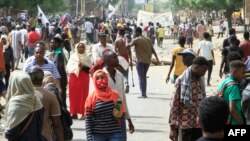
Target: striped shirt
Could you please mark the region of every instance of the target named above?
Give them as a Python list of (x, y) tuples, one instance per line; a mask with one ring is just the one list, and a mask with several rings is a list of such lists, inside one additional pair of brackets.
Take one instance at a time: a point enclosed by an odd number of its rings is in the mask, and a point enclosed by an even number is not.
[(107, 134), (110, 133), (121, 132), (121, 128), (115, 120), (113, 116), (113, 112), (114, 106), (115, 105), (112, 101), (108, 102), (105, 102), (98, 100), (96, 102), (95, 108), (92, 112), (88, 111), (87, 110), (86, 123), (86, 127), (87, 141), (93, 141), (92, 136), (95, 133)]
[(23, 71), (28, 72), (30, 72), (33, 68), (33, 67), (37, 66), (39, 67), (44, 71), (48, 71), (52, 73), (52, 74), (55, 78), (56, 79), (60, 79), (61, 77), (56, 66), (55, 65), (52, 61), (48, 60), (45, 58), (44, 59), (44, 64), (42, 66), (38, 66), (36, 63), (36, 61), (35, 56), (33, 59), (32, 57), (32, 61), (31, 59), (29, 63), (28, 61), (28, 64), (24, 66)]

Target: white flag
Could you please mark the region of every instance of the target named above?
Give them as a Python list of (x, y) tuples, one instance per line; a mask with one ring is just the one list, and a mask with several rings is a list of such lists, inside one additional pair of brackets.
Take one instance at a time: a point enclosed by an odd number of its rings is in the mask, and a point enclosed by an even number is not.
[(115, 7), (113, 7), (109, 2), (109, 12), (110, 12), (107, 17), (107, 19), (110, 19), (114, 14), (116, 10), (115, 11)]
[(46, 16), (42, 10), (39, 5), (37, 5), (38, 9), (38, 17), (41, 19), (44, 26), (47, 24), (45, 23), (49, 23), (50, 25), (50, 23)]
[(115, 11), (115, 7), (113, 7), (109, 2), (109, 8), (108, 6), (109, 10), (110, 11), (112, 12)]

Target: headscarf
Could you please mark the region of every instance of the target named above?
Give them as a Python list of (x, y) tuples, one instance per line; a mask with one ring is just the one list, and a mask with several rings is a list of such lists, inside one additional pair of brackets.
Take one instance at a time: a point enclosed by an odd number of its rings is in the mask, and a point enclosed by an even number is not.
[[(87, 55), (86, 50), (86, 46), (84, 42), (80, 42), (76, 45), (75, 49), (75, 53), (74, 53), (71, 55), (66, 67), (67, 72), (70, 73), (74, 73), (77, 77), (79, 76), (80, 68), (78, 66), (79, 62), (80, 63), (85, 66), (90, 67), (91, 67), (92, 63), (90, 56)], [(85, 52), (81, 54), (80, 55), (77, 49), (80, 44), (84, 45), (85, 47)]]
[(47, 71), (44, 71), (44, 79), (43, 77), (42, 87), (46, 89), (48, 86), (52, 86), (56, 87), (55, 79), (51, 72)]
[(5, 39), (6, 40), (6, 44), (5, 45), (3, 44), (4, 49), (7, 49), (8, 48), (10, 44), (9, 44), (7, 35), (4, 34), (3, 36), (2, 34), (0, 40)]
[[(108, 74), (103, 70), (98, 70), (94, 73), (93, 78), (94, 88), (95, 88), (94, 92), (90, 95), (89, 94), (85, 103), (85, 116), (87, 111), (93, 111), (95, 109), (96, 101), (99, 100), (106, 102), (113, 101), (114, 104), (116, 104), (117, 100), (122, 97), (120, 97), (117, 91), (113, 90), (108, 86), (107, 87), (105, 92), (102, 91), (97, 87), (96, 80), (97, 82), (96, 78), (98, 73), (104, 73), (106, 78), (108, 79)], [(125, 113), (126, 111), (123, 104), (121, 104), (121, 111)]]
[(6, 97), (6, 108), (5, 112), (6, 124), (6, 129), (9, 130), (15, 127), (21, 123), (22, 121), (26, 119), (29, 114), (42, 108), (43, 106), (40, 100), (34, 93), (34, 89), (30, 78), (29, 75), (21, 71), (14, 71), (11, 76), (9, 82), (9, 86)]

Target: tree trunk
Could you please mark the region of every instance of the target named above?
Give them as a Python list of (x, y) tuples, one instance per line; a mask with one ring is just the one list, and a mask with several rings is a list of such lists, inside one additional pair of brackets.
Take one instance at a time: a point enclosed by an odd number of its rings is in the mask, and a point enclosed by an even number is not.
[(226, 19), (227, 17), (228, 24), (228, 28), (231, 29), (232, 27), (232, 15), (233, 11), (230, 9), (229, 11), (227, 8), (225, 15)]

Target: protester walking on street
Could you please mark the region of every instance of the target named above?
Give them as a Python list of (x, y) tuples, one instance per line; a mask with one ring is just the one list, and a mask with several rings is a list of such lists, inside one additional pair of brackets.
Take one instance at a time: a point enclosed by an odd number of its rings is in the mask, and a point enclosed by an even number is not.
[(190, 23), (186, 31), (186, 42), (189, 48), (192, 48), (193, 46), (193, 42), (195, 35), (195, 30), (193, 28), (191, 24)]
[(203, 33), (207, 31), (206, 25), (205, 25), (203, 20), (201, 20), (199, 26), (198, 24), (197, 29), (198, 37), (200, 41), (204, 39), (203, 37)]
[(61, 93), (62, 97), (62, 103), (64, 107), (67, 107), (66, 102), (66, 94), (68, 81), (67, 83), (66, 62), (67, 64), (65, 56), (63, 52), (63, 47), (61, 45), (61, 39), (57, 37), (54, 37), (50, 42), (50, 46), (52, 50), (52, 54), (51, 58), (50, 58), (52, 62), (56, 65), (58, 71), (61, 77), (60, 79), (60, 83), (61, 89), (59, 89), (59, 93)]
[(10, 79), (9, 88), (7, 92), (6, 99), (6, 128), (5, 137), (10, 141), (16, 140), (21, 141), (38, 141), (42, 139), (42, 130), (44, 111), (43, 106), (40, 100), (34, 93), (34, 89), (29, 75), (21, 71), (14, 71), (11, 76)]
[(91, 57), (87, 55), (86, 50), (86, 46), (84, 42), (81, 42), (76, 45), (75, 49), (75, 53), (71, 55), (66, 67), (67, 71), (69, 74), (69, 102), (70, 112), (72, 116), (73, 119), (77, 119), (78, 115), (76, 114), (81, 114), (80, 120), (81, 119), (85, 119), (84, 114), (84, 108), (85, 102), (89, 92), (89, 80), (90, 82), (89, 70), (92, 65)]
[(6, 88), (8, 88), (10, 73), (12, 71), (14, 71), (14, 61), (13, 50), (10, 46), (9, 42), (7, 40), (7, 36), (5, 35), (1, 35), (1, 42), (3, 45), (4, 50), (4, 54), (5, 70), (5, 76), (4, 74), (5, 80), (5, 84)]
[(104, 33), (104, 32), (100, 32), (102, 33), (99, 33), (98, 37), (99, 39), (99, 43), (96, 44), (92, 46), (92, 55), (94, 64), (98, 62), (100, 59), (101, 61), (102, 56), (102, 52), (106, 49), (110, 49), (114, 51), (114, 48), (112, 44), (107, 43), (106, 38), (107, 34)]
[(229, 124), (232, 125), (241, 125), (245, 122), (243, 117), (241, 103), (241, 92), (240, 88), (238, 84), (245, 78), (245, 63), (239, 60), (235, 60), (231, 62), (229, 67), (230, 69), (230, 73), (228, 77), (221, 82), (218, 88), (218, 93), (219, 93), (223, 94), (220, 96), (226, 101), (229, 106), (230, 112)]
[(15, 69), (19, 69), (19, 62), (21, 58), (21, 54), (23, 49), (22, 40), (22, 33), (20, 31), (20, 25), (18, 25), (17, 24), (16, 29), (12, 30), (9, 36), (10, 38), (11, 48), (12, 46), (14, 58), (15, 60), (14, 59), (15, 66), (14, 64)]
[(63, 131), (61, 119), (61, 115), (60, 106), (58, 101), (56, 95), (53, 94), (49, 92), (42, 87), (42, 82), (44, 77), (44, 73), (43, 70), (38, 67), (34, 67), (29, 73), (32, 83), (33, 83), (35, 95), (39, 97), (43, 105), (45, 112), (44, 111), (43, 123), (43, 127), (42, 134), (47, 140), (48, 141), (52, 141), (53, 139), (53, 132), (56, 137), (56, 140), (59, 141), (64, 141)]
[(201, 102), (206, 96), (206, 94), (204, 80), (203, 76), (204, 76), (207, 70), (208, 66), (208, 61), (203, 57), (196, 57), (193, 61), (192, 65), (180, 76), (178, 78), (176, 81), (175, 86), (175, 90), (172, 101), (172, 105), (171, 105), (169, 121), (171, 133), (170, 131), (170, 139), (174, 141), (179, 141), (177, 140), (186, 141), (193, 141), (197, 139), (202, 136), (202, 132), (198, 123), (197, 124), (198, 112), (198, 108)]
[(94, 31), (94, 27), (92, 23), (91, 23), (89, 19), (85, 19), (87, 20), (85, 24), (85, 31), (86, 29), (85, 33), (86, 31), (87, 40), (87, 44), (89, 44), (93, 43)]
[(213, 68), (213, 65), (215, 65), (215, 60), (213, 48), (213, 44), (210, 40), (210, 34), (208, 32), (204, 32), (203, 36), (204, 38), (204, 40), (199, 43), (198, 50), (198, 55), (204, 57), (208, 60), (209, 65), (208, 70), (207, 85), (207, 86), (211, 86), (210, 81)]
[(28, 34), (28, 38), (27, 36), (28, 42), (28, 55), (29, 57), (34, 55), (35, 45), (36, 47), (36, 42), (40, 40), (40, 35), (35, 31), (35, 27), (31, 27), (31, 30)]
[(128, 46), (130, 51), (130, 47), (133, 46), (135, 47), (135, 52), (137, 60), (136, 64), (137, 72), (139, 77), (139, 81), (140, 85), (141, 95), (139, 98), (147, 98), (147, 92), (146, 94), (147, 86), (147, 80), (146, 76), (151, 62), (152, 55), (153, 53), (157, 61), (157, 64), (160, 64), (160, 62), (156, 53), (153, 47), (153, 45), (150, 39), (143, 36), (142, 35), (142, 30), (139, 26), (137, 29), (136, 27), (136, 39), (135, 37), (129, 45)]
[(118, 57), (116, 53), (111, 50), (105, 50), (103, 53), (103, 59), (105, 64), (104, 71), (107, 72), (108, 76), (108, 83), (111, 89), (116, 90), (122, 99), (126, 111), (122, 119), (122, 127), (123, 141), (127, 141), (127, 136), (126, 123), (125, 118), (128, 122), (129, 132), (132, 133), (134, 132), (134, 126), (131, 119), (128, 108), (127, 103), (124, 87), (124, 79), (123, 75), (119, 72), (119, 67), (117, 70), (116, 67), (120, 65), (119, 64)]
[(180, 53), (184, 50), (185, 50), (185, 48), (186, 38), (184, 36), (180, 36), (179, 39), (178, 44), (179, 42), (179, 47), (176, 47), (172, 49), (172, 62), (170, 66), (169, 72), (166, 79), (166, 82), (167, 84), (170, 79), (170, 76), (173, 69), (174, 67), (174, 74), (172, 79), (175, 84), (175, 81), (178, 77), (179, 76), (185, 71), (187, 67), (184, 65), (182, 56), (177, 54)]
[(159, 26), (156, 32), (157, 32), (157, 40), (158, 46), (162, 48), (163, 46), (163, 41), (165, 34), (165, 30), (159, 23)]
[(61, 91), (61, 87), (60, 82), (61, 77), (57, 68), (53, 62), (44, 57), (45, 55), (45, 44), (43, 43), (37, 43), (36, 46), (35, 51), (35, 55), (33, 56), (28, 58), (24, 64), (23, 68), (23, 72), (24, 71), (28, 73), (32, 68), (36, 66), (41, 68), (43, 71), (47, 71), (51, 72), (51, 73), (55, 79), (56, 85), (58, 89), (59, 93)]
[(229, 62), (228, 57), (227, 59), (229, 53), (234, 52), (238, 52), (241, 56), (242, 59), (244, 55), (244, 54), (241, 48), (238, 47), (237, 42), (238, 39), (237, 38), (235, 35), (231, 35), (229, 38), (230, 45), (227, 47), (223, 48), (221, 55), (222, 54), (221, 66), (220, 64), (219, 75), (221, 79), (223, 75), (223, 72), (225, 76), (226, 75), (230, 73), (229, 66)]
[[(119, 35), (115, 42), (115, 50), (118, 54), (119, 56), (124, 58), (128, 64), (130, 63), (131, 65), (132, 60), (132, 56), (128, 51), (126, 47), (127, 43), (127, 39), (124, 37), (125, 33), (125, 30), (124, 29), (120, 29), (118, 33), (119, 33)], [(125, 90), (127, 94), (129, 91), (129, 79), (128, 81), (129, 66), (125, 71), (124, 69), (125, 85), (126, 89)]]
[[(115, 91), (110, 88), (108, 84), (108, 75), (102, 70), (98, 70), (94, 73), (93, 77), (94, 87), (95, 88), (94, 92), (90, 95), (88, 97), (85, 104), (86, 120), (86, 127), (87, 141), (123, 141), (122, 134), (121, 119), (123, 115), (126, 111), (123, 102), (119, 105), (118, 104), (117, 106), (119, 98), (121, 101), (121, 98), (119, 94)], [(118, 106), (120, 106), (120, 111), (114, 108)]]

